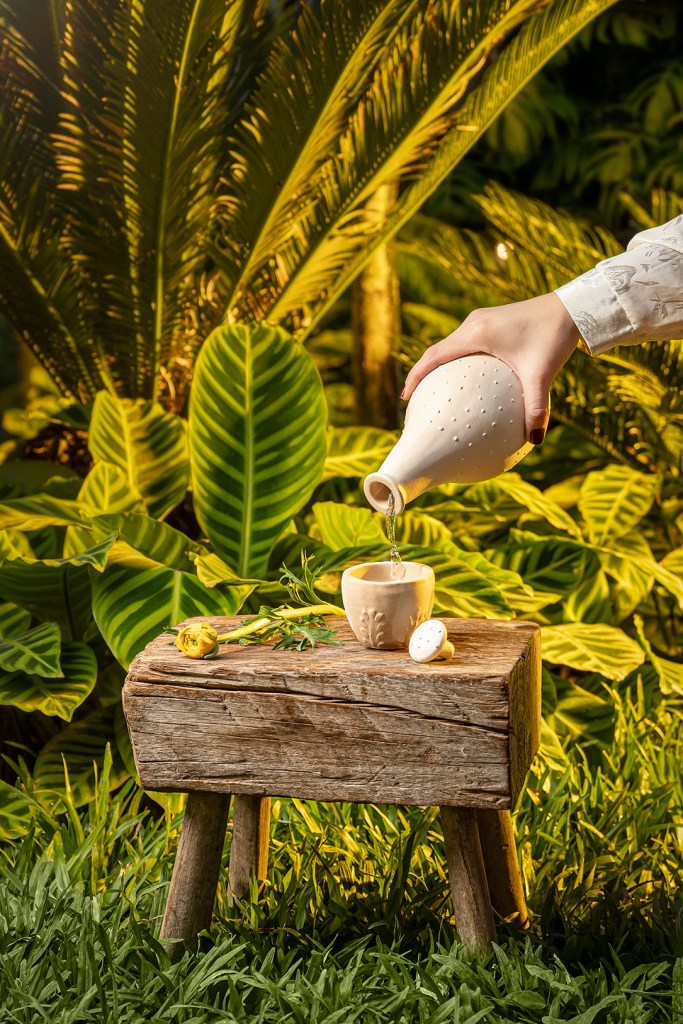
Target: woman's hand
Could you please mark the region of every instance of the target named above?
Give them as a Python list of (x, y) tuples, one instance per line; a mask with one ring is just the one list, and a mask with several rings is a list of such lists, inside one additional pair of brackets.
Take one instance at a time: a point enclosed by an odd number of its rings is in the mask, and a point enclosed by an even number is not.
[(553, 378), (572, 353), (580, 338), (574, 322), (557, 295), (553, 292), (530, 299), (501, 306), (479, 309), (471, 313), (456, 331), (428, 349), (409, 372), (401, 396), (407, 400), (423, 377), (438, 365), (474, 353), (487, 353), (504, 361), (516, 372), (522, 383), (525, 402), (527, 438), (534, 444), (541, 444), (544, 438), (549, 414), (549, 389)]

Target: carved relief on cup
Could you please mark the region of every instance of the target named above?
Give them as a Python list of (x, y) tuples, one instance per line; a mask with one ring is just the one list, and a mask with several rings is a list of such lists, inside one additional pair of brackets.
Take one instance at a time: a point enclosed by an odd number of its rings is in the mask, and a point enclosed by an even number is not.
[(361, 642), (372, 647), (382, 647), (387, 640), (386, 633), (386, 621), (384, 613), (371, 608), (364, 608), (361, 612), (358, 631)]

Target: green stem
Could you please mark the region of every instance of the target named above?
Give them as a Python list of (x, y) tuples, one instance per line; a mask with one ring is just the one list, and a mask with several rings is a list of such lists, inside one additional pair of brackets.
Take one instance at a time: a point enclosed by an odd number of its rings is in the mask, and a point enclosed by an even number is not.
[(320, 604), (284, 609), (276, 614), (269, 616), (263, 616), (243, 626), (230, 631), (217, 637), (217, 642), (221, 643), (238, 640), (257, 632), (279, 620), (296, 618), (301, 616), (324, 615), (337, 615), (341, 616), (345, 614), (344, 610), (330, 604), (324, 603)]

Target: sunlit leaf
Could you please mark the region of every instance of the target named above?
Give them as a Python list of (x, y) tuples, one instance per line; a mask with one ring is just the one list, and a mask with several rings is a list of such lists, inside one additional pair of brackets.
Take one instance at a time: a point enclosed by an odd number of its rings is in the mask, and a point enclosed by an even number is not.
[(550, 662), (589, 672), (597, 672), (611, 680), (619, 681), (644, 662), (643, 649), (620, 629), (602, 624), (571, 623), (567, 625), (542, 627), (542, 656)]

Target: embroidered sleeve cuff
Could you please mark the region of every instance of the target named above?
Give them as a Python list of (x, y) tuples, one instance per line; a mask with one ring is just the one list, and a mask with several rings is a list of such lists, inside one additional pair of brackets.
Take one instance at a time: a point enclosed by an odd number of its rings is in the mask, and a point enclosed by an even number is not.
[(661, 340), (683, 337), (683, 255), (671, 247), (643, 242), (626, 252), (602, 261), (592, 270), (557, 289), (556, 293), (567, 309), (592, 355), (600, 354), (619, 344), (632, 344), (650, 340)]
[(634, 340), (634, 331), (627, 315), (608, 279), (602, 271), (603, 263), (599, 266), (558, 288), (555, 292), (563, 303), (573, 320), (591, 355), (597, 355), (621, 343), (628, 343)]

